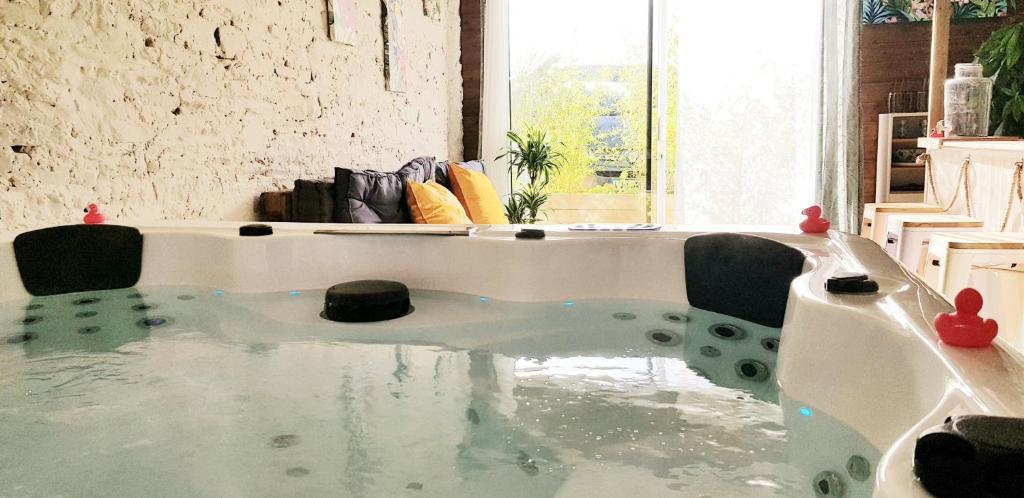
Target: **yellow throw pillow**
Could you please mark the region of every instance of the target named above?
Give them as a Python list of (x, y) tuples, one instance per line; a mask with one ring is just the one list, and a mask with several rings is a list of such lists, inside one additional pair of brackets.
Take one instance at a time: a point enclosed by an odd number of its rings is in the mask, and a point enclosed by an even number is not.
[(414, 222), (420, 224), (472, 224), (458, 200), (449, 190), (434, 181), (430, 180), (425, 183), (420, 183), (411, 181), (407, 182), (406, 197)]
[(477, 224), (509, 224), (508, 220), (504, 213), (504, 208), (496, 191), (487, 176), (482, 173), (469, 170), (452, 163), (450, 167), (450, 176), (454, 194), (459, 200), (472, 221)]

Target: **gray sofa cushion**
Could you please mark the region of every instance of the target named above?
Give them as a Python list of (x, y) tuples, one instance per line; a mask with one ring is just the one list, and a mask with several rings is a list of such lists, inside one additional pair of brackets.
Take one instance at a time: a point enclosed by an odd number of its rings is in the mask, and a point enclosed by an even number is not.
[[(442, 161), (438, 163), (437, 161), (433, 180), (450, 190), (452, 189), (449, 172), (449, 161)], [(470, 170), (483, 173), (486, 173), (484, 163), (480, 161), (474, 160), (475, 161), (458, 162), (456, 163), (464, 168)]]
[(335, 186), (334, 221), (345, 223), (408, 223), (412, 222), (405, 198), (405, 185), (407, 181), (423, 182), (433, 179), (437, 162), (431, 157), (419, 157), (411, 161), (395, 172), (381, 172), (370, 170), (353, 170), (345, 168), (335, 168)]

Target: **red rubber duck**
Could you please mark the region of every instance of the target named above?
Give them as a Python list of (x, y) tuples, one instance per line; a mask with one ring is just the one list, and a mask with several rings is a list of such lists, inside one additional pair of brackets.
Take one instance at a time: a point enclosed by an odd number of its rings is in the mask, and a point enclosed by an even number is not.
[(802, 214), (808, 217), (798, 225), (803, 233), (823, 233), (828, 231), (830, 227), (830, 223), (827, 219), (821, 218), (821, 207), (816, 205), (807, 208), (802, 211)]
[(99, 207), (95, 204), (89, 204), (85, 210), (86, 214), (83, 219), (84, 224), (101, 224), (105, 223), (105, 216), (99, 212)]
[(954, 301), (956, 313), (939, 313), (934, 320), (934, 326), (937, 331), (942, 342), (952, 346), (970, 348), (980, 348), (989, 346), (995, 338), (998, 332), (998, 325), (996, 321), (991, 319), (983, 319), (978, 315), (983, 305), (983, 299), (980, 293), (972, 288), (966, 288), (959, 292)]

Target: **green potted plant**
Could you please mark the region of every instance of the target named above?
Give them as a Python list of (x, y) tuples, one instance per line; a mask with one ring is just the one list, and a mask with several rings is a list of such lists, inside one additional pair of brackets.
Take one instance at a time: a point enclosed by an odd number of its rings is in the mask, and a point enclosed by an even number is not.
[(526, 182), (521, 190), (512, 194), (504, 208), (510, 223), (523, 224), (536, 223), (544, 205), (548, 199), (545, 189), (551, 177), (558, 172), (561, 166), (562, 154), (554, 149), (548, 141), (545, 133), (539, 130), (528, 129), (525, 138), (513, 131), (506, 133), (511, 145), (506, 152), (496, 159), (509, 158), (509, 173), (517, 180)]
[[(1007, 136), (1024, 136), (1024, 59), (1024, 23), (1018, 23), (996, 30), (982, 45), (976, 54), (978, 62), (982, 64), (984, 70), (983, 75), (994, 79), (990, 125), (993, 134)], [(1016, 8), (1016, 1), (1010, 0), (1011, 7)]]

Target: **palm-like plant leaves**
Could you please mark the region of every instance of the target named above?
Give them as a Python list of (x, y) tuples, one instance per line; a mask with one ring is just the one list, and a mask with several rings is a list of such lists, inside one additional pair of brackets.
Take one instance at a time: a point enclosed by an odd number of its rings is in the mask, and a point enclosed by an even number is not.
[(525, 139), (512, 130), (506, 134), (512, 146), (506, 152), (497, 158), (509, 157), (509, 172), (515, 177), (527, 176), (530, 185), (546, 185), (551, 177), (559, 171), (562, 154), (554, 150), (547, 140), (546, 134), (542, 131), (529, 129)]
[(563, 156), (549, 144), (545, 133), (539, 130), (528, 129), (525, 138), (513, 131), (508, 131), (507, 136), (511, 144), (508, 150), (497, 158), (509, 157), (509, 173), (515, 178), (526, 177), (528, 182), (523, 190), (510, 196), (505, 207), (506, 216), (511, 223), (536, 223), (542, 207), (549, 197), (542, 191), (550, 180), (560, 169)]
[[(994, 11), (992, 14), (986, 14), (982, 7), (974, 3), (960, 4), (955, 2), (952, 4), (953, 10), (952, 18), (977, 18), (994, 15)], [(994, 1), (990, 3), (994, 6)]]
[(867, 24), (884, 24), (892, 15), (885, 4), (880, 0), (865, 0), (863, 6), (862, 23)]
[(542, 207), (548, 199), (548, 195), (542, 191), (542, 187), (538, 186), (527, 186), (523, 191), (514, 193), (510, 196), (505, 208), (505, 214), (511, 224), (531, 224), (539, 221), (539, 215), (542, 211)]
[[(931, 21), (933, 5), (932, 0), (862, 0), (862, 24), (882, 24), (896, 21), (901, 22)], [(1017, 6), (1017, 0), (959, 0), (952, 3), (953, 19), (974, 19), (1007, 15), (1011, 9), (1015, 11)]]
[(1008, 8), (1008, 4), (1016, 8), (1016, 0), (972, 0), (969, 4), (964, 5), (954, 4), (954, 16), (958, 16), (958, 11), (957, 7), (963, 7), (970, 5), (977, 7), (969, 11), (974, 15), (967, 15), (964, 17), (990, 17), (995, 16), (1000, 12), (1007, 12)]
[(513, 193), (505, 206), (505, 214), (509, 221), (509, 223), (516, 224), (523, 224), (527, 223), (527, 214), (525, 205), (521, 202), (519, 193)]
[(913, 2), (910, 0), (883, 0), (884, 3), (890, 15), (899, 18), (903, 21), (913, 21), (918, 20), (918, 16), (913, 13)]

